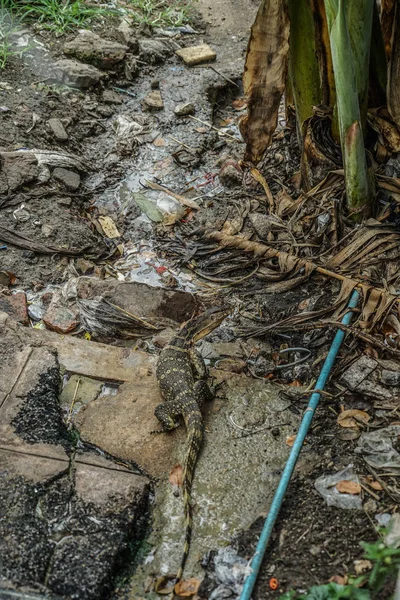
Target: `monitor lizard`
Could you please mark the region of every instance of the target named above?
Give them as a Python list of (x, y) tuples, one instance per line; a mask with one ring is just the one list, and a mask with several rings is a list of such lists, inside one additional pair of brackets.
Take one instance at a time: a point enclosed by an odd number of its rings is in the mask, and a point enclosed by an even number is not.
[(162, 351), (157, 364), (156, 375), (164, 402), (158, 405), (155, 410), (155, 415), (160, 422), (164, 431), (170, 431), (179, 426), (179, 417), (183, 417), (187, 430), (187, 449), (183, 467), (183, 491), (185, 522), (185, 542), (180, 567), (175, 582), (181, 581), (186, 561), (189, 553), (192, 530), (192, 519), (191, 492), (193, 476), (203, 437), (204, 428), (201, 410), (204, 401), (211, 400), (213, 395), (206, 381), (207, 372), (204, 360), (194, 347), (194, 343), (202, 338), (219, 326), (231, 310), (225, 307), (210, 309), (199, 316), (183, 324), (179, 332)]

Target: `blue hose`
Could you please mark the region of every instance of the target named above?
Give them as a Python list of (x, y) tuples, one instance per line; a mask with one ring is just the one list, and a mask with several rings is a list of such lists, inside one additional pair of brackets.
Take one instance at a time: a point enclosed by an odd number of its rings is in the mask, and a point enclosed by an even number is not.
[[(250, 600), (270, 537), (281, 507), (288, 486), (310, 425), (321, 396), (320, 392), (313, 392), (310, 398), (308, 406), (305, 412), (288, 459), (284, 469), (282, 473), (281, 478), (273, 499), (258, 542), (255, 553), (251, 562), (251, 572), (245, 580), (240, 600)], [(327, 356), (316, 384), (316, 389), (322, 391), (324, 388), (329, 376), (343, 340), (345, 336), (345, 332), (338, 330), (335, 336)], [(354, 290), (348, 304), (349, 309), (356, 308), (360, 294)], [(345, 326), (350, 323), (353, 312), (348, 310), (341, 321)]]

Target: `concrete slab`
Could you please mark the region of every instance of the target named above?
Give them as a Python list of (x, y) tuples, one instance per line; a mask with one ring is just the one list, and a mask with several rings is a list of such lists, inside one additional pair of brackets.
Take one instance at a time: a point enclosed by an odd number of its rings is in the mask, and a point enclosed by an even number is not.
[(84, 407), (76, 417), (74, 422), (84, 440), (101, 448), (111, 454), (125, 459), (132, 460), (153, 476), (165, 476), (174, 464), (174, 450), (177, 440), (185, 439), (185, 432), (183, 427), (168, 434), (153, 434), (152, 432), (160, 429), (160, 425), (154, 414), (154, 409), (162, 400), (157, 382), (154, 374), (149, 374), (136, 378), (134, 382), (121, 385), (116, 396), (101, 397)]

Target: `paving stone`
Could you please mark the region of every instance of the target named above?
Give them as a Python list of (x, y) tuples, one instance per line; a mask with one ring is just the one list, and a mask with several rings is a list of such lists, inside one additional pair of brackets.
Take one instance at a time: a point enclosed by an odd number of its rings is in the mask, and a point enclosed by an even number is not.
[(0, 311), (7, 313), (10, 316), (17, 321), (25, 325), (29, 324), (29, 321), (27, 309), (27, 303), (26, 294), (23, 292), (17, 292), (17, 293), (8, 295), (4, 293), (0, 293)]
[(106, 39), (90, 31), (82, 30), (74, 39), (64, 44), (63, 50), (66, 55), (73, 56), (78, 59), (92, 64), (102, 69), (108, 69), (112, 68), (123, 60), (128, 49), (128, 47), (115, 41)]
[(155, 435), (151, 432), (161, 429), (153, 410), (162, 400), (157, 382), (154, 374), (140, 377), (135, 373), (135, 381), (121, 385), (116, 395), (98, 399), (86, 406), (85, 410), (79, 413), (74, 422), (83, 438), (92, 444), (97, 445), (110, 454), (125, 459), (132, 460), (152, 476), (162, 476), (171, 469), (174, 463), (173, 452), (177, 440), (185, 436), (184, 428), (180, 428), (166, 435)]
[(64, 141), (68, 140), (68, 135), (60, 119), (56, 118), (53, 118), (48, 120), (48, 124), (51, 129), (54, 136), (58, 141)]
[(153, 112), (162, 110), (164, 107), (164, 103), (161, 94), (160, 90), (155, 89), (149, 92), (146, 97), (142, 101), (142, 110), (147, 111)]
[(400, 386), (400, 371), (393, 371), (385, 369), (382, 370), (381, 378), (382, 382), (386, 385), (393, 386)]
[(53, 76), (59, 81), (67, 85), (71, 85), (81, 89), (88, 89), (97, 85), (105, 76), (105, 74), (95, 67), (91, 65), (84, 64), (72, 59), (64, 59), (57, 61), (54, 65), (54, 72)]
[(64, 168), (57, 167), (52, 174), (55, 179), (63, 183), (68, 190), (75, 191), (79, 188), (80, 182), (80, 178), (79, 174)]
[(48, 328), (59, 333), (68, 333), (74, 330), (79, 324), (79, 313), (77, 308), (70, 308), (62, 303), (61, 295), (54, 294), (49, 307), (43, 317), (43, 321)]
[(192, 66), (206, 62), (210, 62), (215, 60), (217, 55), (215, 51), (210, 48), (207, 44), (200, 44), (202, 45), (193, 46), (180, 49), (175, 52), (188, 66)]

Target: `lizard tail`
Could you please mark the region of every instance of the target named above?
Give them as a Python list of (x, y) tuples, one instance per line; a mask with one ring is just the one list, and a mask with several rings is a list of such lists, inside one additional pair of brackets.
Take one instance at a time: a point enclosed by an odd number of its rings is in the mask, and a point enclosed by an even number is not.
[(203, 437), (203, 420), (200, 410), (189, 414), (187, 426), (189, 431), (188, 440), (188, 448), (185, 459), (183, 473), (183, 494), (185, 522), (185, 537), (184, 548), (180, 566), (177, 576), (177, 582), (182, 579), (184, 568), (189, 554), (192, 531), (192, 510), (191, 493), (193, 476)]

